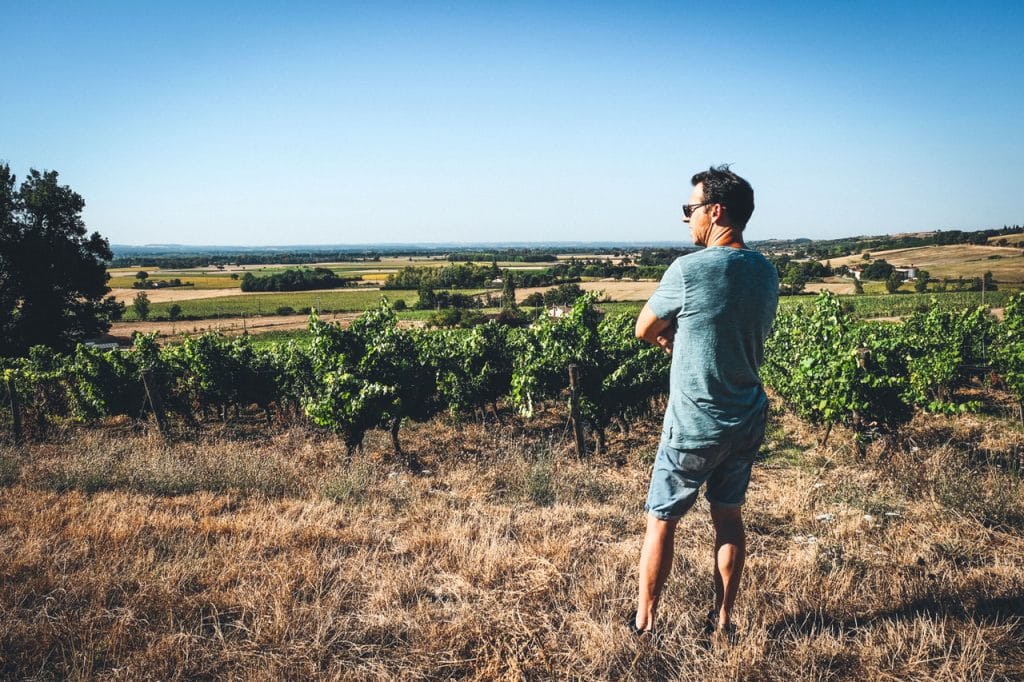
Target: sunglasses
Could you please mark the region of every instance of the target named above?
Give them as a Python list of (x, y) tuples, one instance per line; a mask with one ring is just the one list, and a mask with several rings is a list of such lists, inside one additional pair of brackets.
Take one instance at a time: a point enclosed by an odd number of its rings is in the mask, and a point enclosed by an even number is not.
[(700, 207), (710, 205), (717, 202), (703, 202), (695, 204), (683, 204), (682, 207), (683, 214), (686, 218), (690, 218), (695, 210)]

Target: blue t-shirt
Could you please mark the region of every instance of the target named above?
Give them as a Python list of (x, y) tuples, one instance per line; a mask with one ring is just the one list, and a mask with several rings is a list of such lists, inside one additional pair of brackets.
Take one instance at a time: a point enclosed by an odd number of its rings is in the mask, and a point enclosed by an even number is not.
[(759, 252), (731, 247), (709, 247), (676, 259), (665, 273), (658, 288), (647, 303), (658, 319), (674, 320), (676, 327), (671, 366), (669, 401), (664, 420), (662, 443), (678, 449), (693, 449), (711, 446), (727, 438), (744, 435), (759, 422), (768, 401), (757, 372), (764, 356), (764, 342), (770, 333), (778, 301), (778, 278), (776, 268)]

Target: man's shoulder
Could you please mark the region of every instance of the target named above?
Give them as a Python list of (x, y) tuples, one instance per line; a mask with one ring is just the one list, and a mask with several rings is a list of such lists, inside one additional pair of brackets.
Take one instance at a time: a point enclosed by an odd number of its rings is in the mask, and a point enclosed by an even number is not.
[(700, 267), (710, 262), (723, 261), (739, 258), (761, 265), (771, 265), (770, 261), (760, 252), (752, 249), (727, 247), (709, 247), (692, 252), (679, 257), (673, 262), (673, 266), (685, 268)]

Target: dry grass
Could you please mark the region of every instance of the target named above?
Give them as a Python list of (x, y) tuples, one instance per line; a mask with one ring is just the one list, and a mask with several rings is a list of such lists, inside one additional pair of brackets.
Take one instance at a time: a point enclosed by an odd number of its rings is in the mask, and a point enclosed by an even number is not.
[[(272, 315), (244, 318), (214, 318), (202, 320), (116, 322), (112, 324), (108, 333), (112, 336), (130, 338), (135, 331), (144, 334), (158, 332), (162, 342), (178, 341), (186, 335), (195, 335), (210, 331), (217, 331), (229, 336), (236, 336), (245, 333), (256, 335), (268, 332), (308, 329), (310, 315), (300, 314), (292, 315)], [(358, 313), (325, 313), (320, 318), (346, 327), (358, 317)], [(408, 321), (400, 321), (399, 325), (412, 326)]]
[(199, 288), (193, 287), (176, 287), (145, 290), (140, 290), (128, 288), (112, 288), (110, 294), (117, 300), (130, 306), (140, 291), (144, 291), (151, 303), (173, 302), (233, 296), (254, 295), (250, 292), (243, 292), (235, 282), (233, 287), (230, 280), (223, 278), (220, 287)]
[(699, 632), (711, 598), (709, 521), (705, 504), (683, 519), (656, 640), (637, 643), (621, 624), (633, 605), (644, 499), (656, 428), (610, 438), (610, 455), (581, 463), (568, 453), (560, 417), (552, 416), (533, 429), (441, 423), (414, 426), (404, 439), (432, 471), (413, 477), (393, 464), (383, 434), (374, 434), (352, 464), (343, 462), (338, 441), (296, 428), (248, 437), (229, 431), (188, 443), (164, 444), (153, 435), (118, 428), (69, 434), (61, 443), (0, 449), (0, 676), (15, 678), (189, 679), (193, 678), (466, 679), (1016, 679), (1024, 675), (1024, 553), (1020, 431), (993, 421), (919, 417), (898, 437), (871, 445), (865, 462), (856, 460), (840, 431), (827, 451), (809, 446), (817, 435), (789, 416), (776, 416), (747, 501), (749, 560), (737, 616), (742, 640), (726, 652), (709, 648)]
[[(872, 259), (883, 259), (896, 267), (907, 267), (912, 265), (928, 271), (931, 278), (981, 277), (985, 272), (991, 272), (998, 282), (1024, 283), (1024, 252), (1019, 248), (962, 244), (960, 245), (928, 246), (871, 252)], [(868, 263), (859, 253), (848, 257), (834, 258), (829, 261), (832, 267), (843, 265), (864, 265)]]
[[(611, 301), (647, 301), (657, 288), (659, 283), (658, 281), (611, 280), (587, 281), (578, 284), (582, 290), (599, 294)], [(549, 286), (517, 289), (516, 298), (520, 302), (533, 293), (538, 292), (542, 293), (555, 287)]]

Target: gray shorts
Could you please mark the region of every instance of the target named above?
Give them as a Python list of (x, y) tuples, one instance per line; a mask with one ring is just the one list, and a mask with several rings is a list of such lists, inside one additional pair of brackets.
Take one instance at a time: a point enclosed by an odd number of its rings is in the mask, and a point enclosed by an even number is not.
[(705, 496), (713, 507), (739, 507), (744, 503), (752, 466), (764, 438), (764, 421), (753, 431), (722, 443), (700, 449), (682, 450), (663, 444), (659, 448), (655, 461), (645, 509), (647, 513), (662, 520), (674, 520), (683, 516), (695, 504), (701, 484), (707, 483)]

